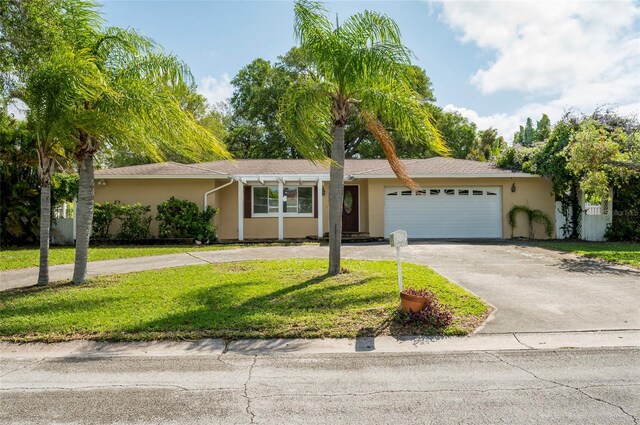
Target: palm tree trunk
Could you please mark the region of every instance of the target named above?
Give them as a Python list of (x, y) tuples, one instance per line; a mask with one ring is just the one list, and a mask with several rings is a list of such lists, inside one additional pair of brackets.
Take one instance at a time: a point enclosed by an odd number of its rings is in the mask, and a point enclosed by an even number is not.
[(40, 207), (40, 253), (39, 272), (37, 284), (43, 286), (49, 284), (49, 256), (50, 236), (51, 214), (51, 187), (49, 182), (45, 182), (41, 184)]
[(75, 262), (73, 278), (74, 284), (79, 284), (84, 282), (86, 278), (88, 255), (89, 241), (91, 234), (94, 203), (94, 169), (93, 154), (85, 152), (79, 161), (78, 173), (79, 171), (79, 189), (76, 207), (76, 243)]
[(340, 273), (341, 269), (341, 255), (342, 217), (344, 190), (344, 167), (345, 153), (344, 144), (345, 126), (337, 126), (334, 128), (333, 141), (331, 151), (332, 164), (330, 170), (329, 203), (329, 265), (328, 274), (333, 275)]

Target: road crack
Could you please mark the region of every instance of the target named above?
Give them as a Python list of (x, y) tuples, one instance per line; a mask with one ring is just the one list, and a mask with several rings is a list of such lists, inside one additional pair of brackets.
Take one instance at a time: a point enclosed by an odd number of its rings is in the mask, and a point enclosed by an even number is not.
[(257, 355), (255, 355), (252, 363), (249, 369), (247, 379), (244, 384), (243, 396), (246, 400), (246, 411), (250, 418), (250, 424), (254, 424), (255, 416), (251, 408), (251, 399), (248, 394), (248, 385), (252, 377), (253, 369), (257, 361)]
[(25, 365), (18, 367), (10, 371), (5, 373), (2, 375), (0, 375), (0, 378), (4, 377), (17, 371), (27, 368), (36, 364), (44, 361), (45, 359), (46, 358), (42, 358), (38, 359)]
[(188, 255), (195, 259), (202, 261), (209, 264), (215, 264), (215, 262), (213, 262), (204, 258), (194, 254), (190, 252), (186, 252), (184, 253)]
[(549, 379), (543, 378), (523, 367), (508, 361), (493, 352), (486, 352), (501, 362), (520, 370), (530, 375), (538, 380), (554, 384), (558, 386), (574, 390), (594, 401), (603, 403), (618, 409), (625, 415), (629, 417), (633, 421), (634, 425), (638, 425), (638, 420), (635, 416), (628, 412), (621, 406), (603, 399), (591, 395), (582, 390), (586, 388), (590, 386), (580, 387), (576, 387)]
[(529, 349), (533, 349), (535, 348), (531, 346), (522, 342), (518, 337), (516, 334), (517, 333), (512, 333), (512, 334), (518, 343)]

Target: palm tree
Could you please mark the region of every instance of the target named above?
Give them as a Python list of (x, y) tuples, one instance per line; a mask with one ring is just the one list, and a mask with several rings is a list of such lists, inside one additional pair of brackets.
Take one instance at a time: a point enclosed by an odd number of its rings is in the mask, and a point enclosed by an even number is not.
[(74, 145), (76, 135), (72, 130), (77, 124), (74, 120), (73, 105), (81, 99), (93, 99), (99, 93), (105, 89), (99, 80), (94, 79), (95, 63), (83, 52), (74, 52), (62, 46), (51, 53), (49, 59), (34, 66), (27, 78), (24, 85), (16, 94), (28, 107), (27, 124), (35, 136), (38, 161), (38, 175), (40, 187), (40, 256), (38, 285), (47, 285), (49, 281), (48, 261), (51, 218), (51, 182), (53, 171), (57, 164), (65, 164)]
[(295, 34), (300, 44), (301, 51), (310, 67), (308, 74), (291, 87), (281, 102), (279, 116), (281, 125), (294, 146), (305, 157), (314, 161), (325, 161), (327, 145), (331, 148), (329, 200), (329, 274), (340, 273), (340, 253), (342, 230), (342, 210), (344, 185), (345, 129), (348, 118), (353, 114), (357, 114), (380, 143), (392, 168), (400, 180), (409, 187), (416, 187), (395, 153), (395, 145), (388, 129), (412, 143), (426, 143), (434, 153), (446, 153), (446, 148), (439, 136), (429, 113), (419, 94), (412, 90), (408, 69), (412, 52), (402, 44), (399, 29), (396, 23), (385, 15), (367, 11), (351, 16), (341, 25), (333, 25), (326, 16), (326, 10), (321, 3), (307, 0), (296, 0), (295, 5)]
[(77, 284), (85, 281), (89, 240), (91, 235), (94, 199), (94, 157), (102, 148), (125, 149), (159, 160), (163, 160), (163, 152), (173, 152), (187, 158), (199, 157), (205, 153), (213, 153), (222, 158), (230, 157), (224, 145), (206, 129), (198, 124), (192, 115), (184, 111), (176, 94), (186, 88), (193, 91), (193, 79), (187, 66), (175, 57), (164, 53), (150, 40), (131, 30), (109, 28), (102, 31), (96, 31), (93, 37), (82, 40), (82, 46), (89, 51), (99, 71), (97, 77), (105, 81), (106, 85), (103, 95), (93, 99), (86, 98), (75, 110), (80, 125), (76, 129), (77, 138), (74, 153), (78, 163), (79, 185), (77, 208), (76, 252), (73, 282)]

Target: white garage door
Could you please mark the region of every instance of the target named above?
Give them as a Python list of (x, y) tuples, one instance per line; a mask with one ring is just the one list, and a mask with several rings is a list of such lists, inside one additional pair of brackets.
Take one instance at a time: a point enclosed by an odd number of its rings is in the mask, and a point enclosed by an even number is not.
[(403, 187), (386, 187), (385, 192), (384, 215), (385, 225), (385, 235), (399, 229), (406, 230), (410, 238), (502, 238), (501, 192), (499, 187), (434, 187), (413, 191)]

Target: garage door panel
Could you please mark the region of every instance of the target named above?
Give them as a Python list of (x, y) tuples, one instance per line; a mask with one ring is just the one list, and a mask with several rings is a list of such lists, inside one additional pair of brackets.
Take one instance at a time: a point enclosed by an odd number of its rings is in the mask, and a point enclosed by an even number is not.
[(419, 196), (414, 191), (410, 197), (399, 193), (408, 193), (407, 188), (385, 188), (385, 235), (400, 228), (406, 230), (410, 238), (502, 238), (501, 195), (500, 188), (496, 187), (478, 188), (464, 188), (439, 187), (422, 189)]

